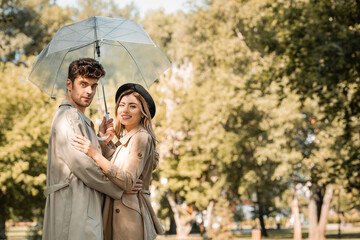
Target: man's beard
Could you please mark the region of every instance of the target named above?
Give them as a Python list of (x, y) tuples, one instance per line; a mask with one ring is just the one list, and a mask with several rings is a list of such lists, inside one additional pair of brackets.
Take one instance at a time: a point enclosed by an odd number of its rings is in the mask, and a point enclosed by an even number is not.
[(78, 106), (85, 107), (85, 108), (89, 106), (90, 106), (90, 105), (92, 102), (93, 98), (88, 102), (81, 102), (81, 98), (78, 100), (74, 100), (74, 101)]

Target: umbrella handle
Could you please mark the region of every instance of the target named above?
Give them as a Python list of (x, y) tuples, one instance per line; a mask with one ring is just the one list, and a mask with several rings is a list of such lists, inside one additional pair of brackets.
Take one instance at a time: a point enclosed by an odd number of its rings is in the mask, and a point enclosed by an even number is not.
[[(107, 136), (101, 137), (97, 136), (97, 138), (99, 141), (103, 141), (107, 139), (110, 135), (105, 135)], [(105, 115), (106, 121), (110, 120), (109, 119), (109, 115), (107, 112)]]

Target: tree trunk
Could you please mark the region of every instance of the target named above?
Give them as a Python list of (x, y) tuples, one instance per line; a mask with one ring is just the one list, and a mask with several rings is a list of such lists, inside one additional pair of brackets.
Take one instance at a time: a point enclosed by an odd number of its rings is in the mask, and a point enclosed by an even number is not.
[(215, 203), (214, 200), (211, 200), (209, 203), (208, 207), (207, 208), (207, 215), (206, 215), (208, 226), (207, 225), (207, 230), (211, 230), (212, 228), (212, 218), (213, 208)]
[(259, 211), (259, 218), (261, 229), (261, 235), (264, 237), (268, 237), (268, 236), (264, 220), (264, 216), (263, 207), (260, 203), (258, 203)]
[(318, 231), (317, 227), (318, 223), (318, 219), (317, 215), (318, 213), (316, 201), (316, 192), (313, 188), (311, 191), (309, 206), (309, 229), (309, 240), (318, 240)]
[(170, 223), (170, 227), (168, 233), (169, 234), (176, 234), (176, 223), (173, 216), (172, 218), (171, 216)]
[(5, 230), (6, 230), (5, 226), (6, 220), (6, 206), (5, 195), (0, 192), (0, 239), (7, 239)]
[(181, 225), (180, 215), (175, 202), (170, 193), (167, 193), (166, 196), (171, 207), (172, 211), (174, 214), (174, 218), (176, 225), (176, 230), (177, 234), (181, 233), (182, 231), (182, 223)]
[(319, 240), (323, 240), (326, 239), (326, 228), (328, 220), (329, 211), (331, 206), (331, 202), (333, 194), (333, 187), (334, 186), (331, 185), (327, 186), (323, 200), (323, 203), (321, 209), (321, 213), (319, 222), (318, 227), (319, 235)]
[[(0, 235), (0, 240), (4, 239), (8, 239), (6, 238), (5, 225), (5, 220), (2, 215), (0, 215)], [(3, 213), (0, 213), (1, 214)]]
[[(333, 186), (330, 185), (326, 187), (326, 189), (324, 197), (322, 197), (319, 185), (312, 189), (311, 192), (309, 207), (309, 240), (322, 240), (326, 239), (326, 227), (328, 219), (328, 216), (331, 204), (331, 201), (333, 193)], [(321, 201), (321, 205), (317, 204)]]
[(294, 219), (294, 230), (293, 239), (296, 240), (301, 240), (302, 238), (302, 232), (300, 218), (298, 203), (298, 200), (296, 192), (296, 186), (294, 180), (293, 182), (293, 198), (291, 206), (292, 208), (292, 212)]
[(177, 237), (182, 238), (184, 238), (188, 236), (192, 228), (192, 224), (191, 221), (185, 221), (183, 222), (179, 211), (176, 203), (169, 192), (168, 194), (167, 192), (166, 196), (173, 212), (174, 214), (174, 218), (176, 225), (176, 231)]

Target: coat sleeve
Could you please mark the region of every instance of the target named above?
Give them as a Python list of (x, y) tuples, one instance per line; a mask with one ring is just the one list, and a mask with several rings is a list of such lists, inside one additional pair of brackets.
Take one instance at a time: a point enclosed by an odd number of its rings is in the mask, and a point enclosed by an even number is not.
[(131, 143), (129, 151), (129, 155), (126, 161), (125, 167), (122, 169), (113, 164), (114, 163), (109, 162), (109, 170), (105, 173), (111, 181), (115, 183), (118, 186), (127, 191), (131, 190), (136, 182), (139, 178), (144, 168), (145, 164), (150, 152), (151, 146), (151, 141), (152, 143), (151, 137), (148, 133), (140, 131), (132, 136), (132, 140), (129, 142)]
[(111, 141), (107, 144), (106, 145), (103, 141), (99, 141), (101, 148), (101, 149), (103, 156), (109, 160), (111, 160), (112, 157), (115, 152), (116, 148), (115, 144)]
[(86, 185), (115, 199), (120, 199), (122, 195), (123, 191), (106, 177), (98, 165), (89, 157), (83, 153), (74, 149), (70, 142), (72, 142), (71, 138), (77, 134), (87, 137), (86, 134), (85, 128), (79, 118), (77, 111), (71, 109), (66, 111), (64, 115), (60, 120), (54, 129), (56, 133), (56, 152), (57, 157), (63, 160), (69, 168), (72, 173), (82, 181)]

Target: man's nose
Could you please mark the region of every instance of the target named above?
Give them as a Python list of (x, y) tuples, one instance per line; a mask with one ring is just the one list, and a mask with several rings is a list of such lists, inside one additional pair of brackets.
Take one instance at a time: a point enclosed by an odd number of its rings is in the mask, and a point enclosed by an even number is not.
[(90, 86), (86, 88), (86, 93), (91, 94), (95, 92), (95, 90), (93, 90), (91, 86)]

